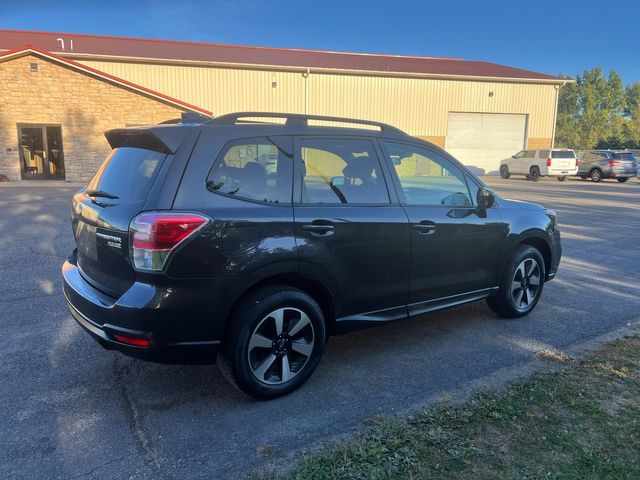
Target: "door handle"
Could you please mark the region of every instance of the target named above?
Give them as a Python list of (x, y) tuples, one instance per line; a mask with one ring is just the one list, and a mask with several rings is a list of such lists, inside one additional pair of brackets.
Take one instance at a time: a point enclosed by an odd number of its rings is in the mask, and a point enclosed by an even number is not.
[(423, 221), (421, 222), (413, 225), (413, 228), (421, 235), (430, 235), (436, 232), (436, 225), (431, 222)]
[[(310, 224), (306, 224), (302, 226), (302, 230), (310, 232), (313, 236), (324, 236), (333, 235), (335, 226), (326, 221), (319, 221), (315, 220)], [(327, 222), (325, 223), (319, 223), (321, 222)]]

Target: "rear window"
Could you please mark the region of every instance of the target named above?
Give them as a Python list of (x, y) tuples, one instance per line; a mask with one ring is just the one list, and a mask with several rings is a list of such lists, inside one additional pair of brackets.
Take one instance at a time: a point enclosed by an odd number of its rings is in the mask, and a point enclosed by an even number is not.
[(612, 155), (613, 159), (619, 160), (632, 161), (637, 161), (636, 157), (631, 153), (615, 153)]
[(113, 150), (103, 163), (88, 185), (86, 190), (100, 190), (118, 197), (117, 203), (125, 203), (138, 201), (146, 199), (157, 174), (167, 154), (145, 149), (130, 147), (121, 147)]
[(568, 151), (552, 151), (552, 158), (565, 159), (571, 159), (575, 158), (575, 154), (574, 151), (566, 150)]

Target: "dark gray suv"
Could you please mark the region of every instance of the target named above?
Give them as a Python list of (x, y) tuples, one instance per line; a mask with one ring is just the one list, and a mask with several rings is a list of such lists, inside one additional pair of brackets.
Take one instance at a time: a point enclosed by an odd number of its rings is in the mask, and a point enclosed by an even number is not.
[[(76, 247), (62, 267), (64, 294), (73, 317), (105, 348), (158, 362), (217, 361), (224, 375), (241, 390), (258, 398), (272, 398), (289, 393), (304, 383), (317, 367), (329, 335), (483, 299), (502, 317), (518, 317), (530, 313), (540, 298), (545, 282), (555, 277), (561, 255), (560, 236), (555, 213), (537, 205), (499, 198), (476, 177), (442, 149), (385, 124), (347, 119), (271, 113), (242, 113), (147, 127), (112, 130), (105, 134), (113, 150), (88, 185), (73, 196), (72, 221)], [(370, 128), (342, 128), (309, 125), (311, 120), (361, 124)], [(283, 118), (284, 123), (263, 123), (265, 119)]]
[(605, 179), (614, 179), (622, 183), (627, 181), (638, 174), (638, 161), (632, 152), (624, 150), (592, 150), (577, 152), (579, 162), (577, 175), (583, 179), (589, 178), (595, 182), (599, 182)]

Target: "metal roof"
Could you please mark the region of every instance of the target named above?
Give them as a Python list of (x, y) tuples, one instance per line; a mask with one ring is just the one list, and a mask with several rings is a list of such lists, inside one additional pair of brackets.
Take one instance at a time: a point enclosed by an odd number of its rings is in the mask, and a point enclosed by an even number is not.
[(0, 50), (10, 50), (29, 45), (70, 58), (105, 57), (116, 57), (161, 62), (181, 62), (223, 64), (239, 66), (259, 66), (263, 67), (357, 72), (374, 74), (488, 78), (499, 80), (515, 80), (550, 83), (565, 83), (565, 79), (554, 76), (482, 61), (442, 58), (355, 53), (232, 45), (162, 40), (48, 32), (5, 30), (0, 30)]

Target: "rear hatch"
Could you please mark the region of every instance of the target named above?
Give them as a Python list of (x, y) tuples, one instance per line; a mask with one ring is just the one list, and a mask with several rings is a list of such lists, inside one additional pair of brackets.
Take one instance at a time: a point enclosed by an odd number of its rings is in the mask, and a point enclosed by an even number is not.
[(614, 153), (610, 162), (610, 164), (614, 172), (618, 176), (632, 176), (636, 175), (637, 171), (637, 159), (632, 153), (628, 152), (624, 152), (620, 153)]
[(551, 168), (555, 170), (561, 170), (568, 171), (575, 168), (576, 164), (576, 158), (574, 150), (551, 150)]
[(171, 159), (168, 149), (159, 142), (151, 142), (133, 134), (130, 139), (120, 140), (86, 187), (74, 196), (72, 211), (72, 222), (77, 248), (77, 256), (78, 266), (83, 277), (92, 285), (107, 294), (116, 297), (120, 296), (134, 283), (135, 273), (131, 263), (129, 249), (129, 225), (131, 220), (142, 211), (154, 183), (163, 164)]

